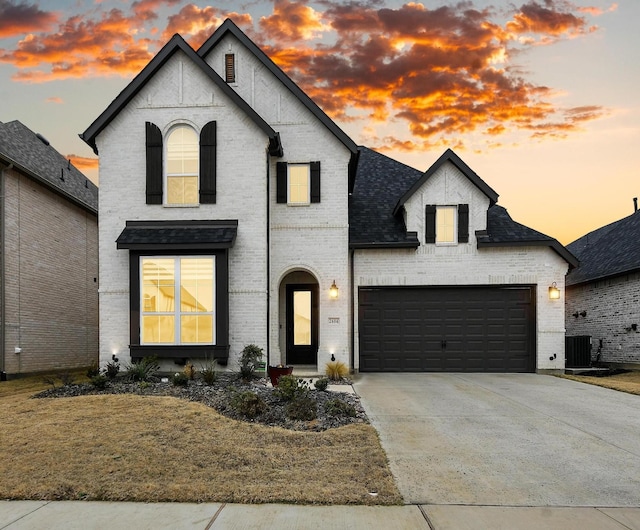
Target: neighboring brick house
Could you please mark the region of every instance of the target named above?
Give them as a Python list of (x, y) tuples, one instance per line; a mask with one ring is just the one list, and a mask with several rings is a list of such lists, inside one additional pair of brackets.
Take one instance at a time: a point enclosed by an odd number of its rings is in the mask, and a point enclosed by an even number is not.
[(591, 360), (604, 363), (640, 365), (640, 214), (636, 206), (635, 212), (627, 217), (593, 231), (568, 245), (569, 250), (579, 259), (579, 266), (568, 274), (566, 281), (567, 289), (565, 315), (567, 337), (591, 336)]
[(98, 296), (97, 187), (91, 182), (41, 136), (37, 135), (18, 121), (0, 124), (0, 368), (3, 378), (28, 373), (85, 367), (98, 360)]
[(233, 23), (227, 19), (196, 52), (176, 34), (81, 136), (100, 155), (100, 359), (105, 363), (114, 355), (127, 360), (155, 354), (167, 370), (173, 362), (215, 358), (233, 368), (243, 346), (254, 342), (265, 349), (270, 364), (308, 365), (320, 371), (333, 358), (361, 371), (531, 371), (564, 368), (564, 304), (547, 296), (552, 284), (563, 290), (565, 273), (576, 261), (557, 241), (512, 221), (504, 209), (495, 205), (498, 195), (451, 151), (447, 151), (425, 174), (356, 144)]

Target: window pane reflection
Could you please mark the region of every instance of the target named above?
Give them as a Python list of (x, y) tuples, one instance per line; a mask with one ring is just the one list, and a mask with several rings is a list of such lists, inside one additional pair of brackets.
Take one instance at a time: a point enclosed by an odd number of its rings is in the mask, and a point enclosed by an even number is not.
[(294, 331), (294, 345), (311, 345), (311, 291), (296, 291), (293, 293)]

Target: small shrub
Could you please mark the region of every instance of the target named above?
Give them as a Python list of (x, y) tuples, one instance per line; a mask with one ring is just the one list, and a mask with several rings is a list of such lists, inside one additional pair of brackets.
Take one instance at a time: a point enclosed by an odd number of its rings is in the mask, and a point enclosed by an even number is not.
[(120, 367), (118, 361), (111, 361), (106, 364), (104, 371), (104, 374), (108, 379), (113, 380), (117, 377)]
[(328, 401), (325, 405), (325, 411), (328, 415), (333, 416), (341, 416), (356, 417), (356, 410), (354, 406), (338, 398), (335, 398)]
[(174, 386), (180, 386), (184, 387), (188, 386), (189, 381), (190, 379), (188, 375), (184, 372), (178, 372), (173, 375), (171, 381)]
[(203, 380), (206, 384), (210, 386), (214, 384), (217, 378), (217, 372), (213, 369), (206, 368), (200, 371)]
[(97, 374), (93, 376), (90, 379), (91, 384), (98, 390), (104, 390), (106, 387), (108, 383), (109, 379), (106, 375)]
[(192, 363), (188, 362), (185, 366), (183, 371), (185, 375), (189, 380), (193, 381), (195, 378), (197, 371), (195, 367)]
[(248, 380), (252, 378), (255, 372), (257, 365), (263, 354), (263, 349), (254, 344), (249, 344), (242, 350), (239, 362), (240, 364), (240, 372), (241, 376), (244, 380)]
[(286, 416), (290, 419), (295, 420), (311, 421), (317, 418), (317, 405), (314, 399), (307, 393), (303, 393), (298, 395), (286, 406), (285, 411)]
[(278, 385), (274, 390), (274, 394), (279, 398), (285, 401), (291, 401), (300, 395), (308, 392), (309, 388), (309, 383), (303, 379), (298, 379), (292, 375), (283, 375), (278, 380)]
[(329, 379), (334, 381), (338, 381), (346, 377), (349, 373), (349, 368), (344, 362), (340, 361), (331, 361), (326, 364), (326, 369), (325, 373)]
[(256, 393), (249, 391), (237, 393), (232, 397), (230, 404), (235, 411), (244, 416), (251, 419), (263, 413), (267, 410), (267, 405)]
[(329, 379), (325, 377), (316, 380), (314, 384), (315, 388), (319, 391), (325, 391), (327, 388), (329, 383)]
[(42, 381), (46, 384), (51, 385), (53, 390), (55, 390), (56, 386), (56, 379), (54, 375), (47, 374), (42, 377)]
[(58, 377), (61, 382), (63, 386), (68, 386), (74, 383), (75, 377), (71, 372), (67, 371), (66, 371), (59, 374)]
[(155, 375), (159, 369), (159, 366), (156, 357), (146, 357), (136, 363), (129, 364), (126, 368), (126, 377), (131, 381), (145, 381), (149, 382), (155, 380)]
[(98, 365), (97, 361), (93, 361), (89, 367), (88, 368), (86, 374), (89, 379), (91, 379), (94, 377), (99, 375), (100, 373), (99, 365)]

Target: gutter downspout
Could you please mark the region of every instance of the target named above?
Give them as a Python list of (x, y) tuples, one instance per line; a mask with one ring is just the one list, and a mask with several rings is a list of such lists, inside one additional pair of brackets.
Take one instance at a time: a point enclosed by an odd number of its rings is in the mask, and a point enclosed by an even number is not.
[(355, 308), (355, 298), (356, 294), (354, 291), (354, 271), (355, 267), (354, 263), (355, 259), (355, 252), (352, 248), (350, 251), (350, 280), (349, 278), (351, 298), (350, 305), (350, 310), (351, 314), (350, 323), (351, 330), (350, 331), (351, 338), (350, 351), (350, 364), (355, 374), (355, 320), (356, 316), (354, 312)]
[(266, 311), (266, 337), (267, 341), (266, 348), (266, 364), (265, 371), (267, 371), (270, 361), (270, 249), (270, 171), (270, 156), (267, 148), (266, 157), (266, 300), (267, 304)]
[(0, 380), (5, 381), (7, 377), (5, 369), (5, 357), (6, 353), (5, 344), (5, 325), (6, 319), (5, 315), (6, 311), (5, 306), (5, 254), (6, 250), (5, 245), (5, 195), (6, 191), (5, 176), (5, 172), (13, 168), (13, 164), (9, 162), (9, 165), (3, 168), (0, 172)]

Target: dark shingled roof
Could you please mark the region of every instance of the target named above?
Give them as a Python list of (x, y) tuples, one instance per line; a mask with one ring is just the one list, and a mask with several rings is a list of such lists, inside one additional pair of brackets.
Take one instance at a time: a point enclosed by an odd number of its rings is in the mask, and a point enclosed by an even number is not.
[(629, 216), (591, 232), (568, 245), (568, 249), (576, 255), (580, 263), (579, 267), (573, 270), (567, 277), (566, 282), (568, 286), (594, 281), (640, 270), (640, 211)]
[[(416, 191), (416, 184), (425, 181), (425, 175), (432, 175), (431, 169), (424, 173), (365, 147), (361, 147), (354, 191), (350, 199), (349, 221), (350, 225), (350, 248), (417, 248), (419, 243), (416, 232), (406, 232), (402, 214), (396, 207), (408, 194)], [(572, 266), (577, 266), (577, 260), (557, 240), (512, 220), (505, 208), (494, 204), (487, 211), (487, 232), (477, 232), (478, 248), (505, 246), (547, 246), (551, 248), (567, 261)], [(490, 200), (497, 199), (497, 194), (473, 173), (476, 185), (485, 187)], [(460, 161), (449, 149), (434, 166), (448, 160)]]
[(125, 228), (116, 241), (118, 249), (146, 250), (165, 249), (169, 247), (173, 249), (213, 249), (228, 248), (234, 245), (237, 232), (237, 220), (213, 221), (127, 221)]
[(359, 158), (354, 189), (350, 197), (349, 214), (349, 230), (350, 244), (351, 248), (404, 247), (417, 248), (419, 244), (416, 232), (407, 233), (402, 217), (392, 215), (399, 198), (412, 186), (414, 182), (422, 177), (423, 173), (388, 157), (365, 147), (359, 147)]
[(563, 258), (572, 268), (577, 266), (578, 260), (562, 245), (556, 239), (516, 222), (511, 218), (506, 209), (501, 206), (493, 205), (487, 210), (487, 232), (476, 232), (478, 243), (478, 248), (508, 246), (548, 246)]
[(12, 121), (7, 123), (0, 122), (0, 159), (7, 164), (13, 164), (16, 169), (55, 192), (92, 213), (97, 214), (98, 206), (98, 187), (90, 181), (62, 155), (19, 121)]

